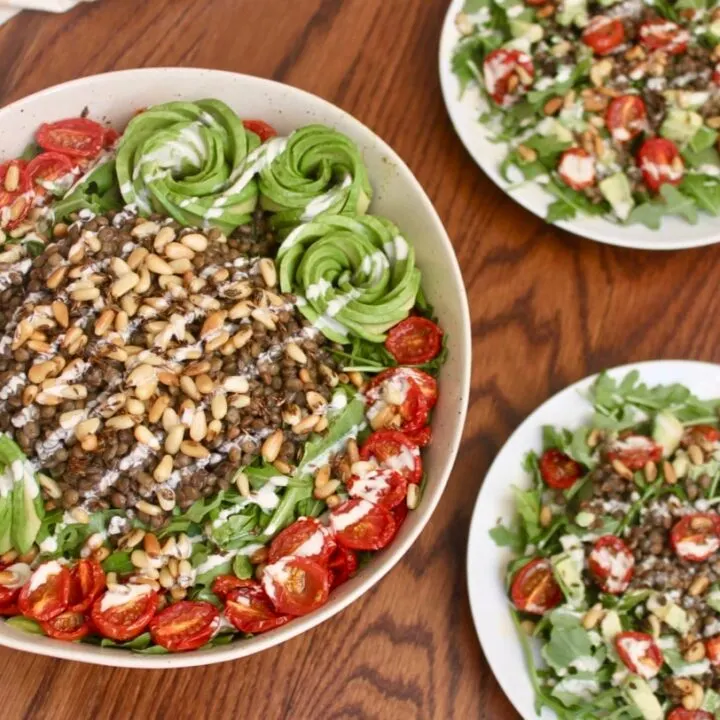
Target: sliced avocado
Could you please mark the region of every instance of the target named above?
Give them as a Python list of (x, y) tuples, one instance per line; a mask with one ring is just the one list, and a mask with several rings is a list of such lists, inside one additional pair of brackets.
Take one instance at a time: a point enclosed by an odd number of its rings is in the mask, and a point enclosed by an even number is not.
[(638, 676), (632, 675), (624, 682), (623, 687), (624, 692), (630, 703), (634, 704), (642, 714), (644, 720), (664, 720), (664, 713), (661, 704), (646, 681)]
[(690, 110), (696, 110), (706, 103), (710, 96), (709, 91), (696, 91), (672, 89), (663, 92), (663, 96), (668, 104), (675, 107)]
[(581, 527), (586, 528), (590, 527), (595, 520), (597, 516), (593, 513), (585, 511), (580, 511), (576, 516), (575, 520), (576, 524)]
[(709, 593), (706, 595), (705, 600), (707, 605), (717, 612), (720, 612), (720, 585), (714, 584), (710, 589)]
[(669, 411), (665, 410), (658, 413), (655, 417), (653, 427), (653, 440), (658, 444), (662, 446), (664, 458), (672, 455), (679, 446), (684, 430), (682, 423)]
[(573, 140), (573, 136), (572, 132), (563, 126), (556, 118), (547, 117), (538, 124), (537, 129), (540, 134), (545, 137), (553, 137), (562, 142), (566, 142), (571, 143)]
[(655, 595), (649, 598), (647, 602), (648, 610), (662, 621), (682, 635), (686, 635), (690, 631), (691, 624), (688, 618), (687, 612), (682, 608), (671, 601), (667, 601), (664, 605), (659, 602), (658, 597)]
[(610, 610), (605, 615), (601, 622), (600, 626), (603, 639), (607, 642), (612, 642), (617, 634), (623, 631), (619, 615), (616, 611)]
[(524, 38), (533, 43), (539, 42), (544, 37), (544, 31), (541, 25), (538, 24), (520, 20), (510, 20), (509, 24), (511, 32), (514, 38)]
[(563, 552), (551, 557), (551, 563), (553, 567), (554, 573), (566, 596), (568, 601), (573, 605), (581, 605), (585, 599), (585, 586), (582, 577), (582, 568), (570, 552)]
[(622, 172), (619, 172), (602, 180), (598, 185), (601, 192), (610, 204), (616, 215), (622, 220), (626, 220), (630, 213), (634, 205), (630, 183), (626, 175)]
[(559, 13), (557, 15), (557, 21), (562, 25), (567, 26), (574, 24), (579, 27), (584, 27), (588, 22), (588, 17), (587, 0), (562, 0)]
[(677, 108), (670, 108), (667, 113), (663, 122), (660, 128), (660, 134), (664, 137), (683, 145), (690, 141), (696, 133), (703, 125), (703, 118), (697, 113), (690, 110), (684, 110)]

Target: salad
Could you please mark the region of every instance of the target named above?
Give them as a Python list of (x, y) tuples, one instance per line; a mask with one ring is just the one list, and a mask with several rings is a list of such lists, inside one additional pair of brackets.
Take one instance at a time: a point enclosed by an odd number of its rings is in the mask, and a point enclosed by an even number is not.
[(700, 211), (720, 216), (720, 13), (712, 0), (469, 0), (455, 21), (461, 35), (451, 62), (463, 92), (469, 86), (477, 87), (486, 102), (480, 122), (491, 129), (493, 141), (507, 143), (507, 152), (499, 172), (513, 186), (528, 182), (540, 183), (553, 198), (546, 215), (549, 222), (570, 220), (578, 216), (601, 216), (616, 223), (639, 223), (658, 230), (664, 216), (678, 216), (694, 224)]
[(681, 385), (647, 387), (635, 371), (618, 381), (601, 373), (588, 394), (595, 413), (580, 428), (543, 427), (543, 452), (529, 452), (523, 462), (530, 479), (529, 489), (513, 487), (517, 513), (511, 526), (498, 525), (490, 531), (497, 544), (512, 548), (515, 554), (507, 569), (507, 589), (536, 694), (537, 712), (550, 707), (559, 718), (642, 718), (646, 720), (710, 720), (720, 716), (720, 518), (720, 430), (717, 425), (720, 400), (700, 400)]
[(421, 449), (431, 441), (430, 418), (439, 393), (436, 375), (446, 356), (445, 337), (424, 297), (412, 245), (390, 220), (370, 214), (372, 186), (359, 149), (348, 137), (322, 124), (303, 127), (282, 138), (264, 121), (242, 119), (222, 101), (209, 99), (158, 105), (140, 110), (120, 133), (85, 116), (41, 125), (25, 154), (0, 165), (0, 614), (8, 625), (56, 638), (155, 654), (215, 646), (277, 628), (324, 605), (331, 593), (396, 536), (409, 511), (418, 508), (425, 480)]

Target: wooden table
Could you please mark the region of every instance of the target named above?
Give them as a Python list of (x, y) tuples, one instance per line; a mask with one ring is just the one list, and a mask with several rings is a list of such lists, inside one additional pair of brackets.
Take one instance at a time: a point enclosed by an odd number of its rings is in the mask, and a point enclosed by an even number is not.
[(0, 100), (3, 104), (45, 87), (83, 75), (136, 66), (178, 65), (217, 68), (259, 75), (305, 88), (345, 108), (389, 142), (406, 160), (432, 198), (454, 242), (470, 297), (474, 339), (472, 404), (457, 465), (436, 514), (405, 560), (370, 593), (334, 619), (286, 644), (246, 660), (203, 668), (161, 672), (106, 669), (0, 650), (1, 717), (69, 719), (136, 718), (293, 718), (443, 718), (502, 720), (516, 717), (484, 661), (470, 618), (464, 573), (466, 541), (472, 505), (489, 463), (511, 432), (533, 408), (569, 383), (610, 365), (657, 357), (720, 360), (714, 329), (718, 272), (712, 269), (718, 248), (661, 254), (616, 250), (570, 236), (543, 223), (507, 198), (474, 164), (455, 135), (442, 103), (437, 70), (437, 45), (447, 0), (100, 0), (60, 16), (24, 13), (0, 29)]

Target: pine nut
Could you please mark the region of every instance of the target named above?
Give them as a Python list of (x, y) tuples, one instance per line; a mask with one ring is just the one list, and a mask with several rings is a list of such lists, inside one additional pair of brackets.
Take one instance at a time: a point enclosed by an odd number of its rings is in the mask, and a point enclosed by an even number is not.
[(161, 508), (167, 512), (173, 511), (176, 505), (176, 495), (174, 490), (168, 487), (162, 487), (157, 490), (156, 493), (157, 500)]
[(136, 287), (140, 279), (139, 275), (134, 272), (129, 272), (122, 276), (111, 284), (110, 292), (113, 297), (120, 298), (125, 295)]
[(146, 533), (143, 539), (143, 547), (148, 556), (155, 559), (161, 555), (161, 548), (157, 536), (152, 533)]
[(195, 380), (195, 384), (199, 392), (204, 395), (210, 394), (214, 392), (215, 388), (214, 383), (210, 376), (206, 374), (200, 374)]
[(66, 277), (68, 270), (68, 265), (60, 265), (46, 278), (46, 287), (52, 290), (58, 288)]
[(135, 424), (135, 419), (130, 415), (124, 414), (109, 418), (106, 422), (106, 427), (110, 429), (121, 430), (132, 428)]
[(135, 507), (138, 511), (146, 514), (152, 516), (158, 516), (162, 514), (162, 509), (159, 507), (148, 502), (144, 500), (141, 500), (136, 503)]
[(58, 499), (62, 496), (62, 492), (57, 483), (52, 477), (42, 473), (38, 473), (39, 483), (45, 490), (48, 496), (54, 499)]
[(251, 317), (261, 323), (266, 328), (272, 331), (276, 330), (276, 324), (272, 316), (268, 310), (264, 308), (256, 308), (251, 311)]
[(358, 372), (353, 371), (353, 372), (348, 373), (348, 377), (351, 383), (358, 389), (362, 388), (364, 384), (364, 380), (362, 374)]
[(234, 480), (240, 494), (245, 498), (250, 497), (250, 493), (251, 491), (248, 477), (244, 472), (238, 471), (235, 475)]
[(180, 601), (184, 599), (187, 595), (187, 590), (182, 587), (175, 586), (170, 589), (170, 594), (173, 600)]
[(4, 181), (4, 187), (7, 192), (12, 193), (16, 191), (19, 187), (20, 173), (19, 166), (15, 163), (13, 163), (8, 166)]
[(664, 479), (665, 483), (672, 485), (677, 482), (677, 476), (673, 464), (667, 461), (663, 461), (663, 471)]
[(70, 514), (77, 523), (84, 524), (88, 524), (90, 520), (89, 514), (83, 508), (78, 507), (71, 509)]
[(648, 483), (653, 483), (657, 478), (658, 473), (656, 464), (652, 461), (648, 460), (644, 467), (644, 474), (646, 479)]
[(98, 447), (98, 439), (96, 435), (85, 435), (80, 442), (82, 449), (86, 452), (94, 452)]
[(138, 247), (133, 250), (128, 258), (127, 263), (128, 265), (133, 271), (138, 269), (144, 261), (149, 254), (149, 252), (146, 248), (142, 247)]
[(316, 427), (321, 417), (317, 415), (309, 415), (304, 418), (292, 426), (293, 433), (297, 435), (302, 435), (311, 432)]
[(87, 436), (96, 434), (100, 425), (100, 418), (90, 418), (79, 423), (75, 428), (75, 434), (78, 440), (81, 440)]
[(327, 484), (330, 478), (330, 467), (327, 463), (319, 468), (315, 476), (314, 484), (316, 488), (320, 488)]
[(684, 654), (683, 656), (686, 661), (690, 663), (698, 662), (704, 659), (705, 655), (705, 646), (702, 640), (698, 640), (691, 645)]
[(185, 429), (184, 425), (180, 424), (177, 424), (168, 431), (165, 441), (165, 451), (171, 455), (177, 454), (180, 450), (184, 435)]
[[(370, 418), (370, 425), (373, 430), (379, 430), (390, 426), (395, 414), (394, 408), (390, 405), (384, 405), (377, 413)], [(620, 462), (618, 461), (613, 461), (613, 468), (615, 462)]]
[(614, 471), (619, 475), (624, 478), (628, 480), (633, 480), (633, 473), (623, 462), (618, 459), (614, 459), (611, 464)]
[(199, 442), (205, 438), (207, 434), (207, 425), (205, 413), (202, 409), (197, 409), (194, 414), (189, 433), (192, 440)]
[(316, 485), (313, 494), (316, 499), (322, 500), (334, 494), (341, 484), (339, 480), (329, 480), (319, 487)]
[(228, 354), (233, 354), (235, 350), (238, 350), (242, 348), (249, 342), (253, 335), (253, 331), (251, 327), (249, 327), (239, 331), (234, 335), (233, 335), (231, 340), (232, 344), (232, 348)]
[(330, 497), (326, 498), (325, 502), (329, 509), (333, 509), (339, 506), (343, 502), (339, 495), (331, 495)]
[(204, 235), (197, 233), (191, 233), (184, 235), (180, 238), (180, 242), (184, 245), (196, 252), (204, 252), (208, 246), (208, 240)]
[(174, 579), (167, 567), (163, 567), (160, 571), (159, 578), (159, 582), (160, 586), (166, 589), (170, 589), (174, 584)]
[(261, 448), (261, 453), (263, 458), (270, 463), (274, 462), (278, 456), (284, 439), (284, 435), (283, 431), (278, 429), (266, 438)]
[(698, 596), (702, 594), (706, 591), (709, 586), (710, 582), (707, 576), (702, 575), (695, 578), (691, 584), (688, 590), (688, 594), (691, 596)]
[(246, 393), (249, 388), (249, 384), (247, 378), (243, 376), (229, 376), (224, 379), (222, 386), (226, 391), (234, 393)]
[(141, 401), (136, 398), (128, 398), (125, 405), (125, 408), (129, 414), (137, 416), (142, 416), (145, 412), (145, 404)]
[(130, 549), (135, 547), (142, 542), (146, 532), (140, 528), (135, 528), (122, 538), (119, 544), (119, 548), (125, 548)]
[(158, 275), (173, 275), (173, 270), (170, 264), (156, 254), (149, 254), (145, 259), (145, 267), (151, 272)]
[(180, 448), (181, 452), (189, 457), (198, 458), (204, 458), (209, 456), (210, 454), (209, 450), (199, 443), (191, 440), (186, 440), (181, 443)]
[(245, 300), (239, 302), (230, 309), (229, 314), (229, 319), (234, 320), (243, 319), (248, 317), (251, 315), (252, 309), (251, 305)]
[(582, 625), (587, 630), (593, 629), (603, 617), (604, 613), (603, 607), (598, 603), (593, 606), (582, 618)]
[(136, 238), (143, 239), (156, 234), (161, 229), (157, 222), (145, 220), (134, 227), (131, 231), (131, 235)]
[(691, 462), (695, 465), (700, 465), (704, 463), (704, 456), (702, 451), (700, 447), (695, 444), (691, 444), (687, 449), (687, 453), (689, 457)]
[(130, 556), (130, 560), (135, 567), (142, 569), (149, 568), (150, 564), (149, 558), (145, 551), (141, 549), (136, 549), (132, 551)]
[(175, 240), (176, 234), (173, 228), (166, 226), (160, 229), (153, 241), (153, 247), (156, 252), (160, 253), (171, 243)]
[(543, 505), (540, 511), (539, 520), (541, 527), (546, 528), (550, 526), (552, 522), (553, 516), (551, 508), (547, 505)]
[(288, 357), (299, 364), (304, 365), (307, 363), (307, 357), (304, 351), (296, 343), (292, 342), (287, 344), (285, 351)]
[(329, 426), (329, 422), (326, 415), (322, 415), (318, 421), (314, 429), (315, 432), (318, 433), (324, 432)]
[(407, 496), (406, 499), (406, 503), (409, 510), (414, 510), (418, 507), (421, 498), (421, 494), (419, 485), (413, 483), (408, 486)]
[(167, 453), (156, 466), (153, 472), (153, 476), (157, 483), (165, 482), (171, 475), (173, 468), (173, 456)]
[(134, 437), (139, 443), (144, 444), (154, 450), (160, 450), (160, 443), (153, 433), (144, 425), (136, 425), (134, 432)]
[(229, 406), (240, 409), (247, 407), (251, 404), (251, 398), (247, 395), (239, 394), (235, 394), (230, 397), (229, 402)]
[(148, 420), (152, 425), (160, 421), (166, 408), (169, 406), (170, 398), (166, 395), (160, 395), (153, 403), (148, 414)]
[(171, 260), (186, 259), (190, 260), (195, 257), (195, 253), (192, 249), (181, 243), (173, 242), (166, 245), (164, 252), (165, 256)]
[(213, 418), (217, 420), (222, 420), (227, 415), (228, 407), (226, 396), (222, 394), (217, 394), (212, 398), (211, 405), (211, 410)]
[(277, 283), (277, 273), (274, 261), (269, 258), (262, 258), (259, 262), (260, 273), (266, 286), (269, 288), (273, 288)]
[(306, 394), (306, 398), (307, 404), (310, 409), (314, 411), (320, 410), (321, 408), (325, 408), (327, 404), (325, 399), (319, 392), (315, 391), (308, 391)]

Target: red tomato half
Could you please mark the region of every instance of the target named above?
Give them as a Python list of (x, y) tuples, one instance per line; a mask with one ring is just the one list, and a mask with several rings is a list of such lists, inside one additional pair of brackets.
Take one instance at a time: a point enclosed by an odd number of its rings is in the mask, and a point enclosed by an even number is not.
[(558, 172), (564, 183), (573, 189), (579, 191), (592, 186), (595, 182), (595, 158), (582, 148), (570, 148), (562, 153), (558, 166)]
[(103, 144), (104, 148), (109, 148), (113, 146), (117, 141), (120, 137), (120, 133), (113, 128), (109, 127), (105, 129)]
[(407, 318), (393, 327), (389, 332), (385, 344), (386, 348), (400, 365), (416, 365), (430, 361), (438, 355), (441, 349), (443, 332), (437, 324), (426, 318), (417, 316)]
[(426, 400), (429, 410), (434, 407), (438, 398), (438, 387), (437, 380), (429, 374), (419, 369), (406, 367), (407, 368), (400, 368), (400, 372), (410, 381), (414, 383), (420, 390)]
[(619, 19), (599, 15), (592, 18), (588, 25), (585, 28), (582, 35), (583, 42), (591, 48), (597, 55), (606, 55), (623, 43), (625, 39), (625, 32), (623, 22)]
[(607, 109), (605, 116), (605, 123), (615, 141), (624, 143), (634, 138), (647, 127), (647, 111), (643, 101), (638, 95), (623, 95), (612, 100)]
[(231, 591), (237, 589), (235, 588), (257, 585), (256, 581), (250, 580), (244, 580), (239, 578), (234, 575), (219, 575), (214, 580), (212, 586), (212, 592), (220, 598), (225, 599)]
[(277, 613), (295, 616), (304, 615), (315, 610), (324, 605), (328, 598), (330, 585), (330, 573), (327, 568), (307, 558), (289, 556), (265, 567), (262, 582), (263, 588), (270, 599)]
[(85, 616), (82, 612), (75, 612), (66, 610), (50, 620), (41, 623), (42, 628), (48, 636), (55, 639), (69, 642), (78, 640), (90, 634), (91, 628)]
[(617, 652), (623, 662), (631, 672), (641, 676), (645, 679), (650, 679), (659, 673), (664, 661), (662, 653), (651, 635), (644, 633), (628, 631), (617, 634), (614, 641)]
[(533, 84), (534, 74), (534, 68), (530, 56), (519, 50), (499, 48), (489, 53), (484, 62), (483, 73), (486, 90), (496, 103), (503, 107), (508, 107), (518, 100)]
[(402, 432), (391, 430), (379, 430), (370, 435), (360, 449), (361, 459), (366, 461), (375, 460), (380, 467), (389, 468), (403, 475), (409, 483), (420, 484), (422, 477), (422, 462), (419, 447)]
[(70, 589), (70, 574), (68, 569), (55, 561), (52, 561), (41, 565), (34, 571), (29, 580), (23, 587), (18, 598), (18, 604), (24, 616), (40, 621), (47, 621), (58, 615), (66, 609), (68, 605)]
[(45, 150), (56, 152), (77, 157), (92, 158), (98, 155), (104, 144), (106, 130), (102, 125), (86, 118), (71, 118), (41, 125), (36, 133), (36, 142)]
[(348, 501), (331, 512), (330, 519), (330, 524), (340, 545), (355, 550), (378, 550), (389, 544), (396, 532), (396, 524), (392, 513), (387, 508), (356, 498)]
[(338, 545), (335, 551), (329, 560), (328, 567), (331, 573), (331, 590), (342, 584), (355, 575), (358, 564), (357, 557), (354, 551)]
[(621, 538), (611, 535), (600, 537), (596, 542), (588, 558), (589, 570), (596, 582), (604, 592), (614, 594), (622, 594), (628, 587), (634, 573), (635, 560), (633, 554)]
[[(151, 590), (143, 594), (134, 596), (122, 605), (113, 606), (103, 610), (102, 606), (104, 598), (110, 593), (105, 593), (96, 600), (92, 606), (91, 617), (93, 623), (102, 636), (121, 642), (129, 640), (141, 634), (147, 627), (155, 613), (158, 603), (158, 594)], [(137, 586), (149, 589), (148, 586)]]
[(714, 720), (714, 716), (709, 712), (702, 710), (687, 710), (684, 708), (680, 707), (673, 709), (667, 717), (667, 720)]
[(12, 602), (5, 605), (0, 605), (0, 617), (12, 617), (22, 614), (18, 604), (16, 602)]
[(706, 652), (707, 658), (714, 667), (720, 666), (720, 635), (717, 635), (705, 640)]
[(715, 67), (712, 76), (712, 81), (716, 84), (720, 85), (720, 63), (718, 63)]
[(395, 471), (388, 468), (380, 468), (366, 473), (361, 476), (354, 475), (345, 483), (350, 497), (364, 499), (378, 505), (391, 508), (405, 501), (408, 485), (407, 478)]
[(720, 430), (710, 425), (697, 425), (691, 427), (686, 430), (683, 440), (686, 445), (704, 443), (717, 443), (720, 439)]
[[(25, 160), (17, 159), (0, 165), (0, 228), (12, 229), (18, 226), (27, 215), (32, 203), (31, 188)], [(6, 190), (5, 185), (7, 173), (12, 168), (17, 168), (18, 176), (18, 181), (16, 189), (10, 191)]]
[(278, 134), (276, 130), (269, 124), (261, 120), (246, 120), (242, 122), (246, 129), (254, 133), (260, 137), (261, 142), (264, 142)]
[(638, 435), (627, 435), (617, 440), (606, 452), (607, 461), (618, 460), (631, 470), (635, 471), (643, 469), (648, 461), (657, 462), (662, 459), (662, 448), (649, 437)]
[(551, 488), (564, 490), (570, 488), (584, 473), (583, 467), (567, 455), (556, 448), (552, 448), (544, 451), (539, 463), (541, 475), (545, 483)]
[(639, 39), (641, 44), (651, 50), (661, 50), (668, 54), (675, 55), (683, 53), (687, 49), (690, 38), (689, 32), (674, 22), (658, 18), (646, 22), (641, 25), (639, 31)]
[(657, 192), (663, 184), (677, 185), (681, 182), (684, 172), (684, 162), (677, 146), (671, 140), (657, 137), (646, 140), (639, 149), (637, 157), (638, 164), (642, 172), (644, 181), (650, 190)]
[[(73, 164), (67, 156), (59, 153), (51, 152), (44, 152), (35, 157), (27, 166), (27, 172), (30, 184), (37, 195), (42, 196), (51, 191), (47, 186), (60, 178), (71, 175), (73, 170)], [(68, 187), (57, 189), (64, 191), (51, 194), (64, 194)]]
[(432, 431), (429, 425), (420, 430), (407, 433), (405, 433), (406, 437), (416, 444), (418, 447), (422, 448), (428, 446), (432, 439)]
[(415, 431), (421, 429), (427, 424), (430, 407), (427, 400), (424, 388), (427, 384), (421, 386), (409, 372), (406, 368), (394, 368), (380, 373), (370, 382), (365, 390), (365, 395), (368, 402), (367, 416), (373, 417), (380, 413), (384, 413), (389, 406), (392, 411), (387, 421), (392, 427), (405, 431)]
[(260, 583), (253, 582), (245, 586), (231, 590), (226, 599), (225, 614), (228, 620), (240, 631), (245, 633), (256, 634), (268, 631), (285, 624), (292, 619), (290, 615), (277, 613)]
[(268, 556), (268, 561), (273, 564), (283, 557), (291, 555), (305, 557), (321, 564), (327, 564), (328, 560), (334, 551), (336, 544), (329, 530), (315, 518), (300, 518), (286, 528), (275, 537), (271, 544)]
[(513, 579), (510, 592), (512, 602), (518, 610), (532, 614), (541, 615), (552, 609), (561, 603), (563, 599), (563, 593), (554, 577), (550, 562), (544, 558), (537, 558), (524, 566), (518, 571)]
[(219, 610), (212, 604), (205, 601), (185, 601), (172, 604), (153, 617), (149, 627), (152, 638), (155, 643), (173, 652), (179, 652), (193, 650), (205, 645), (211, 638), (219, 625)]
[(68, 610), (77, 613), (84, 613), (105, 588), (105, 574), (100, 564), (93, 560), (80, 559), (70, 572), (70, 593)]
[(685, 516), (673, 526), (670, 537), (671, 544), (677, 556), (681, 559), (694, 562), (703, 562), (720, 549), (720, 516), (713, 513), (697, 513)]

